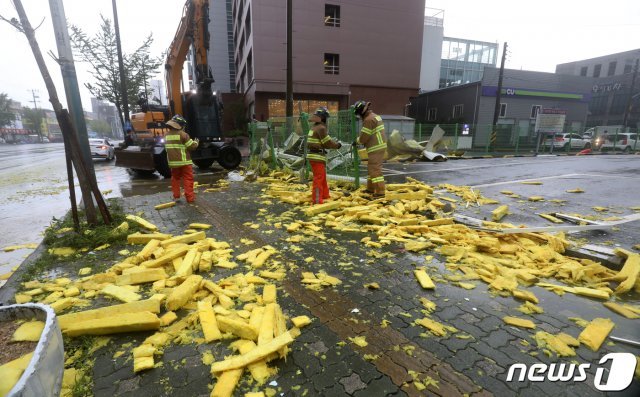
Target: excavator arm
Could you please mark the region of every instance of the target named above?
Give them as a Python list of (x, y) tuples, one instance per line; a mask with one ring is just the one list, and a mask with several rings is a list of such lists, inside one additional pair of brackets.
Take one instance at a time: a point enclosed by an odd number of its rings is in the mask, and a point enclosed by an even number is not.
[(165, 65), (167, 91), (172, 114), (184, 114), (180, 88), (181, 84), (183, 66), (190, 46), (195, 49), (196, 73), (196, 82), (198, 86), (198, 91), (202, 91), (203, 96), (211, 95), (211, 86), (213, 79), (208, 67), (207, 53), (209, 46), (209, 34), (208, 30), (209, 16), (209, 0), (188, 0), (185, 4), (182, 17), (175, 36), (169, 48)]

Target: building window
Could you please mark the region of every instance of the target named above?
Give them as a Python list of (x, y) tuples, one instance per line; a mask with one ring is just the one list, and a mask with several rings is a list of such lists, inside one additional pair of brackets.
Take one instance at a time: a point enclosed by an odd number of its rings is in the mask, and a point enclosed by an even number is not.
[(453, 107), (453, 118), (457, 118), (462, 116), (463, 114), (463, 104), (458, 104)]
[(537, 114), (540, 112), (541, 106), (542, 105), (533, 105), (531, 109), (530, 119), (535, 119), (537, 118)]
[(500, 103), (499, 117), (502, 118), (506, 117), (507, 108), (507, 104), (505, 103)]
[(613, 61), (609, 63), (608, 68), (607, 76), (613, 76), (615, 73), (616, 68), (617, 64), (617, 62), (615, 61)]
[(582, 66), (580, 72), (580, 76), (587, 76), (588, 67), (586, 66)]
[(623, 74), (627, 74), (632, 72), (633, 59), (626, 59), (625, 62)]
[(334, 27), (340, 27), (340, 6), (336, 5), (326, 4), (325, 5), (324, 25)]
[(339, 54), (324, 53), (324, 73), (327, 74), (333, 74), (335, 75), (339, 74)]
[(427, 114), (427, 121), (435, 121), (437, 116), (437, 108), (433, 107), (435, 108), (429, 108)]
[(248, 85), (250, 85), (253, 80), (253, 65), (252, 54), (252, 50), (250, 50), (248, 55), (247, 57), (247, 61), (246, 65), (248, 73)]
[(597, 64), (594, 66), (593, 77), (600, 77), (601, 70), (602, 66), (601, 64)]

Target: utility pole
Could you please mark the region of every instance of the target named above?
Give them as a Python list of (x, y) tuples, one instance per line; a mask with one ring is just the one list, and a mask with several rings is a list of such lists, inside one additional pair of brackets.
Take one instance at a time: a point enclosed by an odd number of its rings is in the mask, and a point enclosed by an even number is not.
[(494, 110), (494, 114), (492, 126), (487, 147), (486, 149), (493, 148), (497, 138), (497, 126), (500, 110), (500, 104), (505, 62), (506, 61), (507, 47), (507, 42), (504, 42), (503, 51), (500, 70), (499, 73), (498, 83), (496, 95), (496, 100)]
[[(30, 91), (32, 95), (32, 100), (36, 114), (38, 113), (37, 102), (36, 100), (40, 97), (35, 94), (37, 90), (32, 89), (28, 91)], [(41, 120), (38, 120), (40, 124), (34, 126), (38, 135), (40, 142), (42, 142), (41, 125)]]
[(287, 133), (290, 133), (292, 128), (293, 106), (293, 82), (292, 59), (292, 25), (293, 21), (292, 10), (292, 0), (287, 0), (287, 34), (286, 32), (287, 40), (287, 58), (286, 62), (287, 64), (286, 87), (286, 113), (288, 129)]
[(96, 224), (97, 218), (91, 190), (89, 185), (97, 185), (94, 168), (88, 141), (88, 136), (73, 57), (67, 26), (67, 21), (62, 0), (49, 0), (51, 14), (58, 52), (58, 62), (60, 66), (70, 115), (76, 130), (78, 145), (77, 155), (81, 156), (83, 165), (77, 165), (85, 168), (88, 184), (80, 183), (88, 224)]
[(501, 93), (503, 81), (504, 69), (506, 57), (507, 49), (507, 42), (504, 42), (503, 49), (500, 71), (499, 72), (498, 84), (496, 96), (496, 100), (495, 104), (493, 121), (494, 131), (498, 121), (500, 109)]
[(95, 179), (95, 173), (91, 154), (88, 143), (88, 138), (86, 125), (73, 57), (67, 26), (67, 21), (62, 0), (49, 0), (51, 14), (58, 52), (58, 62), (60, 66), (69, 110), (76, 128), (80, 143), (81, 153), (89, 172), (88, 173), (91, 178)]
[[(116, 0), (112, 0), (112, 4), (114, 17), (114, 24), (118, 58), (121, 89), (122, 100), (125, 123), (126, 125), (130, 124), (129, 107), (127, 95), (126, 75), (125, 74), (122, 53), (118, 20)], [(125, 124), (124, 128), (128, 128)]]
[(635, 88), (635, 84), (638, 73), (640, 60), (636, 59), (633, 77), (632, 78), (631, 86), (629, 92), (626, 104), (625, 109), (623, 120), (623, 132), (625, 132), (627, 125), (628, 118), (631, 105), (632, 98), (634, 94), (633, 93)]

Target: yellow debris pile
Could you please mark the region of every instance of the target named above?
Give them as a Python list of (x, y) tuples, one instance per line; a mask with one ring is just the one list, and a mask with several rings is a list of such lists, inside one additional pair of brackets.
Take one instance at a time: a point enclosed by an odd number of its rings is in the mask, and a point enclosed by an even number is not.
[[(608, 299), (614, 293), (621, 294), (634, 289), (640, 292), (640, 263), (638, 254), (627, 252), (628, 258), (623, 270), (616, 272), (592, 260), (571, 258), (563, 255), (569, 244), (563, 233), (554, 234), (542, 233), (500, 234), (472, 229), (462, 224), (455, 224), (452, 219), (443, 213), (444, 203), (433, 196), (433, 187), (408, 177), (405, 184), (390, 184), (386, 198), (371, 200), (362, 197), (359, 190), (349, 195), (335, 194), (329, 210), (321, 212), (308, 220), (313, 223), (293, 222), (286, 227), (290, 233), (296, 233), (313, 226), (315, 232), (319, 226), (347, 232), (370, 232), (375, 235), (361, 239), (362, 244), (374, 248), (394, 242), (404, 243), (406, 248), (417, 248), (431, 244), (438, 246), (437, 250), (446, 257), (448, 270), (461, 272), (465, 280), (481, 280), (489, 284), (492, 291), (504, 295), (512, 295), (518, 299), (537, 303), (537, 297), (521, 288), (536, 284), (560, 293), (568, 292), (600, 299)], [(280, 198), (289, 197), (284, 201), (307, 205), (308, 201), (307, 191), (288, 196), (281, 192), (292, 192), (293, 187), (275, 177), (261, 179), (271, 184), (266, 190), (266, 196)], [(470, 202), (479, 203), (485, 202), (479, 191), (464, 187), (449, 185), (438, 186)], [(545, 278), (554, 278), (566, 284), (559, 286), (540, 283)], [(486, 227), (515, 227), (514, 225), (485, 222)], [(301, 197), (297, 201), (291, 197)], [(543, 198), (533, 196), (534, 200)]]
[(306, 285), (307, 289), (317, 290), (318, 291), (326, 287), (339, 285), (343, 282), (337, 278), (329, 275), (324, 272), (319, 272), (314, 274), (313, 272), (302, 272), (302, 278), (301, 282)]
[[(144, 331), (156, 331), (132, 351), (134, 373), (158, 366), (157, 360), (162, 354), (164, 347), (171, 343), (213, 343), (236, 338), (231, 347), (240, 354), (212, 364), (212, 373), (218, 377), (213, 392), (230, 396), (245, 369), (258, 384), (262, 384), (277, 371), (267, 365), (275, 358), (284, 358), (299, 329), (311, 323), (311, 319), (305, 316), (294, 317), (290, 325), (277, 301), (278, 289), (275, 283), (286, 276), (284, 268), (276, 258), (278, 252), (271, 246), (260, 247), (234, 257), (234, 251), (228, 243), (207, 237), (205, 232), (211, 225), (194, 223), (189, 226), (194, 232), (176, 236), (165, 235), (141, 218), (132, 216), (129, 220), (143, 226), (150, 234), (136, 233), (129, 236), (128, 241), (144, 245), (139, 252), (133, 253), (104, 272), (90, 275), (91, 269), (83, 270), (79, 279), (60, 278), (46, 282), (30, 281), (23, 284), (23, 290), (14, 297), (20, 302), (35, 301), (50, 304), (59, 315), (58, 320), (63, 334), (70, 337)], [(323, 272), (305, 274), (303, 282), (321, 287), (341, 284), (340, 280)], [(19, 328), (14, 337), (29, 341), (39, 335), (42, 326), (36, 322), (29, 322)], [(114, 300), (114, 305), (65, 314), (68, 309), (86, 307), (98, 295)], [(210, 280), (212, 268), (241, 269), (234, 259), (247, 267), (217, 281)]]

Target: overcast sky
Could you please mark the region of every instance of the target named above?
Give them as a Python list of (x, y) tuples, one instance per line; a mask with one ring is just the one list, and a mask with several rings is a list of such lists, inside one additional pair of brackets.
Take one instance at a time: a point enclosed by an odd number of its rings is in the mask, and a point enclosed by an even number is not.
[[(427, 6), (444, 10), (444, 36), (502, 43), (507, 41), (509, 45), (507, 68), (554, 72), (556, 64), (600, 56), (640, 48), (640, 1), (636, 0), (538, 0), (531, 2), (507, 0), (427, 0)], [(118, 10), (124, 51), (129, 52), (138, 46), (146, 35), (152, 32), (155, 39), (151, 55), (159, 55), (167, 48), (174, 36), (185, 0), (118, 0)], [(39, 106), (50, 108), (47, 92), (25, 37), (3, 21), (0, 25), (0, 49), (2, 53), (0, 64), (0, 92), (8, 93), (11, 98), (32, 107), (31, 89), (39, 90)], [(99, 25), (99, 13), (112, 18), (111, 0), (63, 0), (68, 21), (93, 36)], [(43, 23), (36, 33), (43, 53), (51, 51), (57, 54), (47, 0), (22, 0), (33, 27)], [(76, 63), (84, 108), (90, 111), (90, 95), (83, 85), (91, 80), (85, 65)], [(46, 55), (50, 72), (54, 77), (61, 99), (64, 95), (59, 66)], [(11, 0), (0, 0), (0, 15), (8, 18), (17, 17)], [(282, 0), (284, 13), (286, 1)]]

